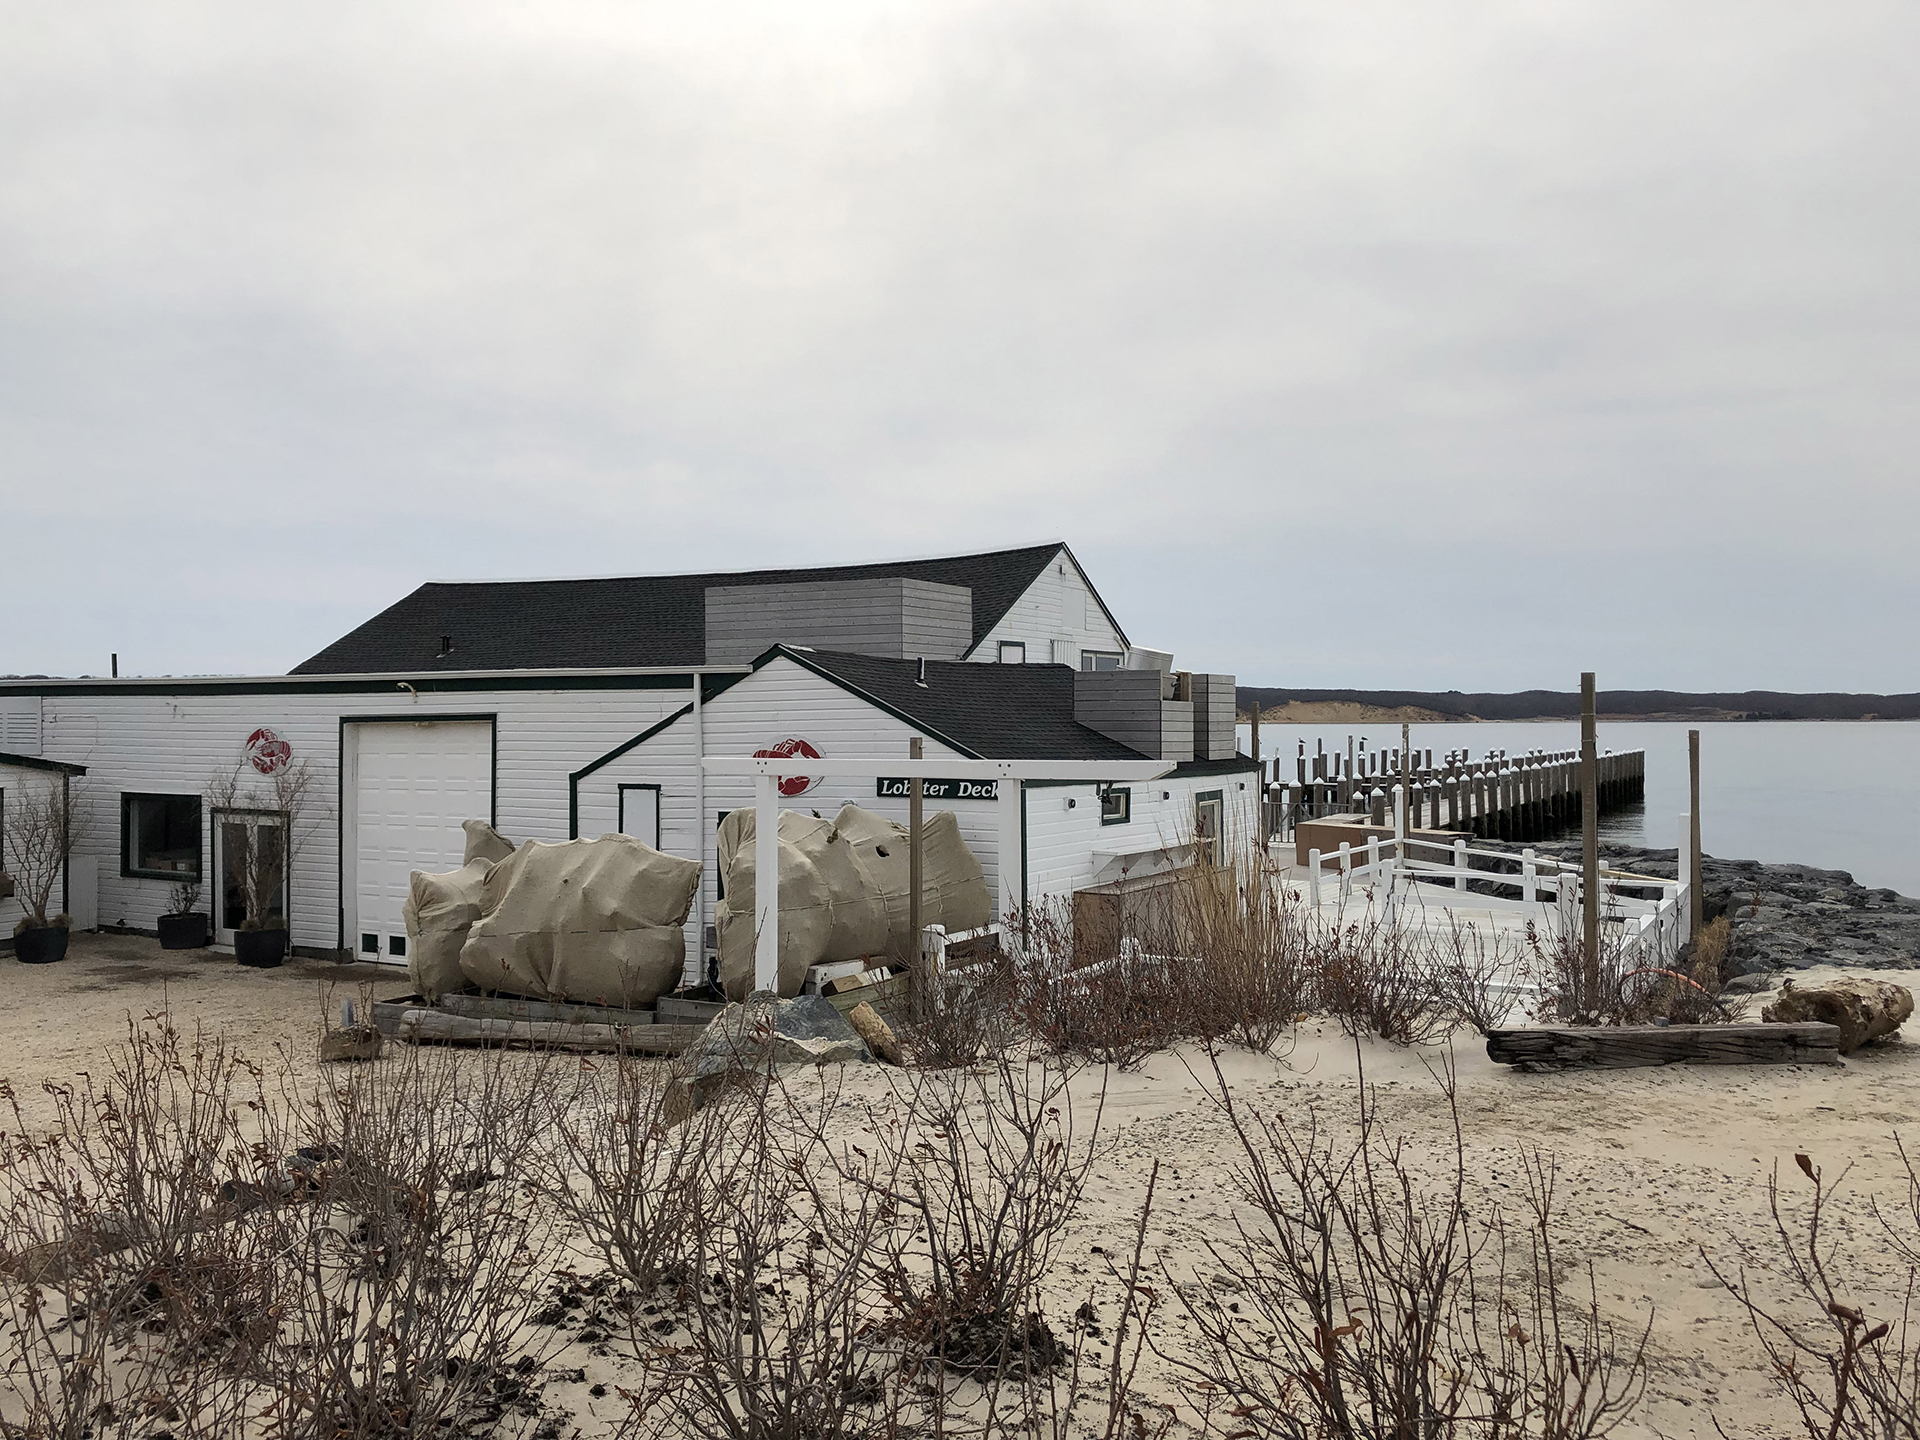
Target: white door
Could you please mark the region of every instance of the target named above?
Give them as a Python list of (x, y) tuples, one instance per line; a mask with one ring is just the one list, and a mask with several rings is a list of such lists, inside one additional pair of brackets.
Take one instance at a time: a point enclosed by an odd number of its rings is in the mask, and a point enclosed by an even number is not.
[(493, 813), (493, 735), (491, 721), (380, 722), (352, 724), (354, 761), (352, 859), (348, 943), (359, 959), (406, 963), (406, 933), (402, 915), (413, 870), (442, 873), (460, 868), (465, 851), (464, 820), (490, 820)]

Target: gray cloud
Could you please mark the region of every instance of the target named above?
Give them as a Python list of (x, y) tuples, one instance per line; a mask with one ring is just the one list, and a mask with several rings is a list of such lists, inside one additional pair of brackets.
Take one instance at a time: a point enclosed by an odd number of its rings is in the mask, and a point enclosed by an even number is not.
[(1903, 71), (1920, 22), (1898, 5), (915, 5), (344, 4), (321, 12), (152, 0), (0, 9), (0, 462), (10, 618), (0, 670), (99, 671), (115, 648), (138, 671), (282, 670), (426, 577), (592, 573), (828, 561), (1067, 537), (1137, 637), (1265, 683), (1494, 687), (1568, 683), (1585, 667), (1622, 686), (1915, 689), (1914, 483), (1915, 109)]

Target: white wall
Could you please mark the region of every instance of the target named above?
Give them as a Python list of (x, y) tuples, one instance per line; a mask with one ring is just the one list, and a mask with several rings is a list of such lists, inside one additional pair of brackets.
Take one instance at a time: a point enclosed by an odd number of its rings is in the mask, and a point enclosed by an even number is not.
[[(702, 718), (708, 755), (749, 755), (789, 737), (805, 739), (827, 758), (908, 758), (910, 737), (921, 732), (790, 660), (778, 657), (704, 705)], [(695, 757), (692, 718), (688, 715), (583, 780), (579, 792), (580, 835), (594, 837), (618, 827), (617, 787), (624, 782), (661, 785), (662, 851), (703, 861), (704, 912), (710, 924), (718, 897), (714, 855), (716, 820), (722, 812), (754, 805), (753, 782), (748, 778), (708, 776), (705, 788), (705, 844), (701, 845), (693, 811)], [(827, 774), (813, 791), (782, 801), (783, 807), (830, 816), (848, 801), (903, 823), (908, 819), (908, 800), (876, 797), (874, 781), (843, 780)], [(990, 893), (997, 894), (997, 807), (992, 801), (961, 801), (928, 807), (954, 810), (963, 838), (983, 865)], [(957, 756), (957, 752), (928, 737), (924, 751), (928, 758)], [(698, 939), (689, 918), (689, 956), (696, 956)]]
[[(568, 775), (686, 702), (690, 690), (679, 688), (467, 691), (411, 696), (392, 687), (339, 693), (311, 690), (219, 695), (186, 687), (172, 692), (138, 689), (102, 694), (47, 693), (42, 702), (44, 755), (88, 766), (88, 775), (75, 783), (93, 800), (92, 832), (76, 851), (98, 855), (99, 923), (151, 929), (166, 906), (169, 881), (122, 877), (119, 850), (122, 791), (205, 795), (210, 777), (240, 760), (245, 739), (257, 727), (273, 728), (314, 768), (318, 801), (312, 834), (296, 858), (292, 878), (292, 938), (294, 944), (329, 949), (338, 944), (338, 870), (341, 716), (377, 716), (403, 719), (440, 714), (497, 714), (497, 816), (500, 829), (514, 840), (568, 838)], [(203, 908), (211, 902), (213, 887), (209, 833), (203, 838)]]
[(1095, 882), (1094, 853), (1128, 853), (1191, 840), (1197, 795), (1217, 791), (1222, 793), (1227, 855), (1235, 853), (1252, 832), (1255, 775), (1250, 765), (1247, 773), (1166, 778), (1131, 784), (1131, 817), (1126, 824), (1103, 825), (1095, 786), (1030, 786), (1027, 796), (1027, 884), (1029, 897), (1066, 896)]
[(1064, 662), (1078, 668), (1081, 648), (1115, 651), (1125, 650), (1117, 631), (1108, 621), (1085, 578), (1066, 551), (1062, 550), (970, 655), (974, 661), (992, 662), (998, 659), (998, 643), (1002, 640), (1025, 642), (1027, 663), (1043, 663), (1052, 660), (1051, 643), (1057, 639), (1066, 642)]

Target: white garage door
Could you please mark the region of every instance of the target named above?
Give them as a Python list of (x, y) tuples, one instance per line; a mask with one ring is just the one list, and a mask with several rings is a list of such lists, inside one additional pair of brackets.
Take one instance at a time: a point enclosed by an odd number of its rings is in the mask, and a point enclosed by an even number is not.
[(406, 963), (406, 937), (402, 914), (413, 870), (443, 872), (459, 868), (464, 852), (463, 821), (492, 816), (492, 725), (485, 721), (364, 722), (353, 725), (356, 763), (352, 888), (356, 903), (349, 921), (348, 942), (360, 958)]

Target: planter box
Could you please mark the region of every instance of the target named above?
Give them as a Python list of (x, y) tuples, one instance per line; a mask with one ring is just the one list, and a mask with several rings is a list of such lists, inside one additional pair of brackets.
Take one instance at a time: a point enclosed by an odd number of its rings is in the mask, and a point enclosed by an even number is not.
[(234, 949), (238, 964), (252, 968), (276, 968), (284, 962), (288, 948), (288, 931), (280, 928), (254, 931), (235, 931)]
[(19, 962), (30, 964), (52, 963), (64, 959), (67, 953), (70, 933), (64, 925), (23, 930), (14, 936), (15, 952)]
[(163, 950), (179, 950), (205, 948), (209, 942), (210, 916), (197, 913), (160, 916), (156, 922), (158, 939)]

